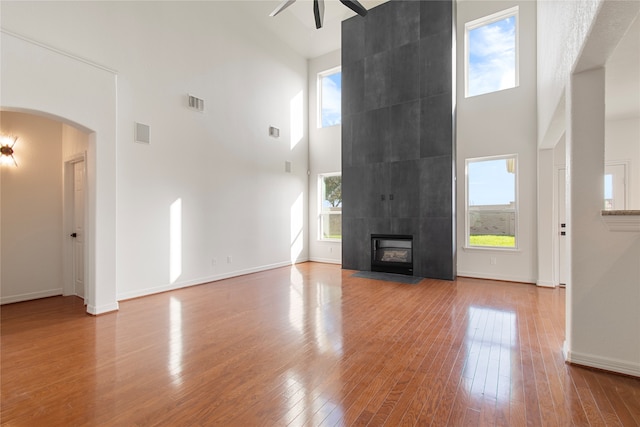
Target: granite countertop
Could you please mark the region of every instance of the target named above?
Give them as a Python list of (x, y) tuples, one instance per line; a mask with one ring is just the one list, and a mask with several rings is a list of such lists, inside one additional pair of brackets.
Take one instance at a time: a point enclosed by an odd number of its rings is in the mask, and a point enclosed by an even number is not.
[(623, 216), (632, 215), (639, 215), (640, 217), (640, 210), (604, 210), (600, 213), (603, 215), (617, 216), (619, 215)]

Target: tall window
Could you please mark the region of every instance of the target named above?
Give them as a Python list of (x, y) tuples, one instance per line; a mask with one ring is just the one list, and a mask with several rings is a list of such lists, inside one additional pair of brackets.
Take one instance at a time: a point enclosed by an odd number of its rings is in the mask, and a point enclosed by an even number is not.
[(604, 188), (604, 195), (605, 197), (604, 210), (622, 210), (626, 209), (626, 181), (626, 165), (623, 163), (613, 163), (605, 165)]
[(318, 109), (319, 113), (318, 122), (318, 127), (327, 127), (341, 124), (341, 68), (334, 68), (318, 75)]
[(519, 83), (518, 60), (518, 6), (506, 10), (465, 24), (465, 77), (466, 97), (474, 96), (511, 88), (517, 87)]
[(466, 190), (467, 196), (466, 211), (467, 217), (466, 226), (467, 246), (472, 247), (517, 248), (517, 218), (518, 214), (517, 201), (517, 156), (513, 155), (493, 157), (472, 159), (466, 160)]
[(333, 173), (331, 174), (323, 174), (319, 175), (319, 193), (320, 197), (319, 204), (319, 240), (331, 240), (336, 241), (342, 239), (342, 205), (341, 182), (341, 173)]

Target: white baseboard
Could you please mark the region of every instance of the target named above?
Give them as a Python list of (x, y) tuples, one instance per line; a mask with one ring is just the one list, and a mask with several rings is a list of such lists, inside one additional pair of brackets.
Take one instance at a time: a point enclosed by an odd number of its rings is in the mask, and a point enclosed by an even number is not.
[(548, 281), (544, 281), (538, 280), (536, 283), (537, 286), (542, 287), (554, 288), (557, 286), (552, 282)]
[(505, 281), (527, 283), (536, 284), (536, 280), (529, 277), (515, 276), (496, 274), (491, 274), (457, 270), (457, 276), (461, 276), (465, 277), (485, 279)]
[(312, 257), (308, 260), (314, 262), (325, 263), (341, 265), (343, 261), (339, 260), (326, 258)]
[[(190, 280), (177, 282), (172, 284), (138, 290), (122, 293), (117, 296), (118, 301), (141, 297), (150, 295), (208, 283), (230, 278), (258, 272), (265, 271), (277, 268), (289, 266), (295, 263), (286, 260), (285, 262), (270, 264), (247, 269), (209, 276), (202, 277)], [(306, 262), (309, 259), (297, 259), (296, 263)]]
[(633, 362), (593, 355), (575, 352), (565, 349), (565, 357), (566, 361), (572, 364), (580, 365), (633, 376), (640, 377), (640, 362)]
[(97, 306), (91, 304), (87, 305), (87, 312), (90, 314), (94, 315), (98, 315), (107, 313), (119, 310), (119, 305), (116, 301), (116, 303), (101, 306), (97, 307)]
[(8, 296), (4, 296), (0, 298), (0, 305), (31, 300), (49, 297), (54, 296), (58, 296), (63, 294), (63, 289), (61, 288), (47, 290), (35, 292), (16, 295)]

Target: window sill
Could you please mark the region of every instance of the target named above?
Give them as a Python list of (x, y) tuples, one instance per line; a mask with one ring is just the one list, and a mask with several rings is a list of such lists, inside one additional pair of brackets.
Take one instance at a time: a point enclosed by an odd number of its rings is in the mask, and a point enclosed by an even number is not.
[(640, 232), (640, 210), (609, 210), (601, 212), (601, 218), (609, 230), (610, 231), (615, 231)]
[(519, 253), (523, 251), (518, 248), (508, 248), (494, 247), (468, 246), (463, 246), (463, 250), (472, 252), (475, 251), (483, 252), (490, 251), (505, 253)]

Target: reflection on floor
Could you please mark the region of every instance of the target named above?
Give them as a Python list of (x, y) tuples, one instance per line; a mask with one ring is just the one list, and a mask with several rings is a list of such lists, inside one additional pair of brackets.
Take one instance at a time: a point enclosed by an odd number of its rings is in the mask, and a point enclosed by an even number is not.
[(640, 380), (565, 365), (562, 355), (565, 291), (522, 284), (466, 279), (451, 282), (426, 279), (416, 286), (356, 277), (334, 265), (306, 263), (122, 302), (120, 312), (94, 317), (85, 314), (82, 301), (72, 297), (58, 297), (2, 306), (1, 421), (8, 425), (168, 425), (280, 426), (285, 425), (457, 426), (478, 425), (640, 425)]

